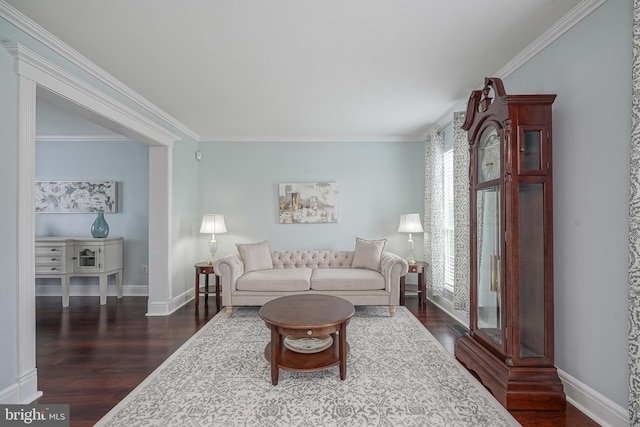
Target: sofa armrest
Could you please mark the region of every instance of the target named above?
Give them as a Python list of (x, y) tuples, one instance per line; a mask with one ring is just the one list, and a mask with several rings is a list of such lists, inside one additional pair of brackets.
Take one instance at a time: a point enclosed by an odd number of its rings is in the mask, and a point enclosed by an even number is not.
[(408, 264), (405, 259), (391, 252), (383, 252), (381, 256), (380, 268), (380, 272), (383, 276), (385, 281), (385, 289), (391, 292), (392, 298), (392, 304), (399, 305), (400, 283), (400, 278), (408, 273)]
[(240, 254), (233, 254), (217, 260), (213, 264), (215, 274), (220, 277), (220, 281), (222, 293), (222, 305), (225, 306), (229, 305), (231, 301), (231, 292), (235, 291), (237, 281), (244, 273), (244, 263)]

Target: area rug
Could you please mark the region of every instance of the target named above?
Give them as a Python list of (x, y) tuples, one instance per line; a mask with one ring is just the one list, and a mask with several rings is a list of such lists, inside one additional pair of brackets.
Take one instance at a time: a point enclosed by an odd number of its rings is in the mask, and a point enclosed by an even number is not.
[(337, 366), (320, 372), (296, 373), (281, 370), (278, 386), (271, 385), (270, 367), (262, 352), (270, 339), (270, 332), (258, 316), (258, 309), (251, 307), (236, 308), (231, 318), (220, 312), (104, 417), (98, 422), (98, 426), (326, 426), (457, 426), (515, 426), (519, 425), (479, 382), (452, 357), (405, 307), (399, 307), (395, 316), (390, 318), (386, 307), (358, 307), (347, 328), (350, 351), (347, 361), (347, 378), (341, 382)]

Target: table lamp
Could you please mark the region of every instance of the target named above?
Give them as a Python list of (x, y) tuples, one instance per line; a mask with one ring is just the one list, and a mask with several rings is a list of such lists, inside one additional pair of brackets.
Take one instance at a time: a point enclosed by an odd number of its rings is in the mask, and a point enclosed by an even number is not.
[(225, 233), (227, 232), (223, 215), (221, 214), (204, 214), (200, 230), (200, 233), (204, 233), (211, 234), (211, 239), (209, 242), (209, 248), (211, 256), (211, 260), (207, 263), (213, 264), (218, 246), (218, 242), (215, 238), (215, 233)]
[(409, 233), (408, 244), (408, 255), (406, 259), (409, 265), (414, 265), (416, 261), (413, 255), (414, 243), (411, 233), (418, 232), (423, 232), (420, 218), (418, 213), (414, 213), (412, 214), (407, 214), (401, 215), (400, 220), (398, 232), (402, 232)]

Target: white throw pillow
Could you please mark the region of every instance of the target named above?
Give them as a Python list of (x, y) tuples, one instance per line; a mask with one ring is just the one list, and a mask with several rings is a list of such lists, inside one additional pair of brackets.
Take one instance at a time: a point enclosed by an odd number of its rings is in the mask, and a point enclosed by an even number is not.
[(381, 254), (382, 254), (386, 241), (386, 239), (376, 240), (372, 240), (372, 241), (359, 238), (356, 238), (356, 241), (354, 257), (352, 263), (352, 268), (364, 268), (372, 270), (379, 271), (380, 267)]
[(238, 251), (242, 255), (244, 262), (244, 272), (247, 273), (251, 271), (271, 269), (273, 268), (273, 263), (269, 246), (268, 241), (262, 241), (262, 242), (251, 244), (236, 244)]

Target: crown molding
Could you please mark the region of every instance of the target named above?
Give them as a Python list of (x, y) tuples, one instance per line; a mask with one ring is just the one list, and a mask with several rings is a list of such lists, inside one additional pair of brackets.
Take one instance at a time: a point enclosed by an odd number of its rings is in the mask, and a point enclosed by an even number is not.
[(131, 139), (124, 136), (118, 135), (36, 135), (36, 141), (41, 142), (123, 142), (132, 141)]
[(141, 113), (118, 101), (72, 74), (66, 70), (20, 44), (13, 42), (3, 42), (2, 44), (5, 48), (15, 59), (14, 67), (17, 74), (24, 76), (43, 86), (45, 92), (56, 93), (64, 99), (82, 99), (86, 110), (95, 112), (101, 117), (108, 117), (109, 121), (120, 126), (123, 131), (132, 131), (150, 144), (171, 145), (180, 138), (161, 125), (153, 121)]
[(117, 79), (43, 28), (38, 24), (4, 1), (0, 0), (0, 16), (16, 27), (64, 58), (90, 75), (108, 86), (145, 110), (197, 141), (200, 139), (199, 135)]
[(200, 142), (275, 142), (298, 143), (314, 142), (347, 143), (398, 142), (422, 142), (423, 140), (418, 136), (408, 137), (396, 136), (382, 137), (378, 136), (374, 137), (311, 137), (307, 136), (267, 137), (262, 136), (258, 137), (243, 136), (241, 137), (205, 137), (201, 138)]
[(500, 78), (505, 78), (511, 74), (572, 28), (607, 1), (608, 0), (583, 0), (579, 5), (574, 8), (546, 31), (532, 43), (522, 51), (494, 75)]
[[(588, 16), (608, 0), (583, 0), (580, 4), (575, 7), (517, 55), (495, 74), (496, 77), (502, 78), (506, 78), (518, 69), (552, 43)], [(425, 138), (433, 130), (438, 130), (450, 123), (453, 119), (452, 114), (455, 111), (466, 111), (467, 100), (458, 100), (453, 108), (450, 109), (437, 119), (435, 123), (430, 126), (425, 134)], [(482, 86), (484, 83), (480, 82), (478, 86)]]

